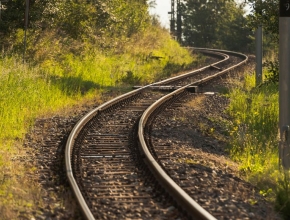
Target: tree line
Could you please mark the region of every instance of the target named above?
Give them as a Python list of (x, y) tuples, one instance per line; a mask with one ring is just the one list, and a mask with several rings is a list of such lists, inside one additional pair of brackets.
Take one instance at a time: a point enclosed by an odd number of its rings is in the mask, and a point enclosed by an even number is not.
[(247, 18), (244, 14), (243, 4), (238, 4), (234, 1), (216, 0), (203, 0), (199, 1), (195, 0), (183, 0), (183, 15), (183, 38), (184, 44), (190, 46), (219, 48), (238, 51), (250, 51), (252, 48), (253, 36), (253, 32), (247, 25)]
[[(149, 4), (144, 0), (110, 0), (106, 1), (98, 0), (29, 0), (29, 31), (41, 36), (41, 32), (49, 30), (55, 31), (61, 36), (83, 41), (87, 41), (105, 47), (112, 45), (121, 39), (125, 39), (140, 31), (144, 30), (150, 23), (150, 17), (148, 11)], [(20, 29), (24, 28), (25, 0), (9, 0), (2, 3), (4, 10), (1, 11), (0, 32), (2, 36), (0, 43), (4, 43), (4, 39), (8, 39)]]
[[(255, 47), (254, 38), (255, 40), (255, 31), (259, 25), (262, 25), (264, 30), (264, 48), (266, 52), (276, 48), (278, 40), (278, 14), (279, 4), (278, 0), (266, 0), (264, 1), (248, 0), (239, 3), (233, 0), (181, 0), (180, 10), (182, 15), (182, 38), (181, 42), (186, 46), (207, 47), (219, 48), (244, 52), (254, 53)], [(247, 6), (247, 14), (245, 10), (245, 6)]]
[[(44, 30), (53, 30), (61, 35), (80, 40), (93, 42), (104, 47), (110, 47), (123, 39), (124, 40), (138, 32), (144, 30), (153, 22), (148, 12), (150, 5), (154, 5), (155, 0), (110, 0), (106, 1), (98, 0), (30, 0), (29, 29), (37, 34)], [(251, 14), (246, 16), (244, 8), (245, 3), (238, 4), (233, 0), (181, 0), (182, 25), (182, 44), (186, 46), (206, 47), (221, 48), (246, 52), (254, 52), (254, 31), (258, 24), (262, 24), (267, 33), (277, 40), (278, 32), (278, 0), (272, 0), (258, 1), (250, 0), (252, 7)], [(4, 43), (8, 39), (18, 30), (24, 27), (25, 0), (9, 0), (2, 2), (1, 18), (0, 23), (0, 43)]]

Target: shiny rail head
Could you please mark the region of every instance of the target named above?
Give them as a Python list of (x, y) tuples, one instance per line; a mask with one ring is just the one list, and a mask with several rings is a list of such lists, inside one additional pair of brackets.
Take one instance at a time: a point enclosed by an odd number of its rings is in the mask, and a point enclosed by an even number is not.
[[(156, 91), (160, 91), (171, 92), (175, 91), (183, 87), (181, 86), (150, 86), (149, 89)], [(188, 92), (193, 93), (197, 93), (198, 91), (198, 86), (187, 86), (186, 89)], [(142, 86), (134, 86), (131, 88), (136, 89), (142, 88)]]

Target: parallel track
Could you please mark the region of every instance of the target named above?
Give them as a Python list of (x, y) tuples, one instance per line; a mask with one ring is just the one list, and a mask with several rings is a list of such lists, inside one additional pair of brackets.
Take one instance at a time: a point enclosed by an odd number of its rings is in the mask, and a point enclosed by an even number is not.
[[(117, 218), (121, 219), (128, 218), (134, 219), (138, 218), (153, 219), (168, 219), (175, 218), (186, 219), (191, 217), (201, 219), (215, 219), (200, 206), (172, 180), (154, 159), (154, 152), (147, 147), (148, 133), (144, 132), (147, 120), (151, 117), (151, 113), (156, 113), (156, 109), (160, 109), (161, 103), (181, 97), (189, 91), (189, 85), (198, 86), (211, 80), (247, 61), (247, 57), (244, 55), (226, 51), (199, 49), (202, 53), (212, 53), (223, 60), (205, 67), (179, 76), (146, 86), (118, 97), (100, 106), (89, 113), (79, 121), (72, 131), (67, 142), (65, 153), (67, 176), (78, 201), (87, 219), (106, 219)], [(159, 92), (152, 89), (164, 85), (181, 88), (165, 96), (164, 92)]]

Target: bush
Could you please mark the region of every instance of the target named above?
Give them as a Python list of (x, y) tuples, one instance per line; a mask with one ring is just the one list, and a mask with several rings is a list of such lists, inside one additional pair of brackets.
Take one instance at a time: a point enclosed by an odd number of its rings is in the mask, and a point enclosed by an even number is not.
[(278, 83), (279, 81), (279, 64), (278, 60), (271, 61), (267, 60), (263, 65), (268, 71), (268, 74), (265, 75), (267, 83), (268, 82)]

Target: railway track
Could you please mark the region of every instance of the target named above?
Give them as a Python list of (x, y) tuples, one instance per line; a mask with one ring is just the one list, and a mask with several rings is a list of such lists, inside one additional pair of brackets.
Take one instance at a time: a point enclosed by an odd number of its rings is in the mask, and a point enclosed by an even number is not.
[(182, 100), (192, 93), (198, 91), (202, 85), (241, 65), (247, 61), (247, 57), (242, 54), (218, 50), (196, 49), (202, 52), (220, 59), (220, 61), (194, 71), (143, 87), (139, 88), (105, 103), (84, 116), (76, 125), (69, 136), (66, 146), (65, 155), (67, 175), (71, 186), (87, 219), (111, 219), (115, 218), (122, 219), (188, 219), (192, 218), (199, 219), (215, 219), (210, 213), (203, 208), (193, 199), (186, 182), (181, 186), (173, 181), (174, 177), (170, 176), (169, 168), (164, 166), (164, 160), (168, 154), (165, 150), (166, 146), (157, 146), (151, 138), (152, 129), (156, 116), (165, 110), (167, 105), (171, 108), (176, 108), (181, 104), (175, 104), (177, 100)]

